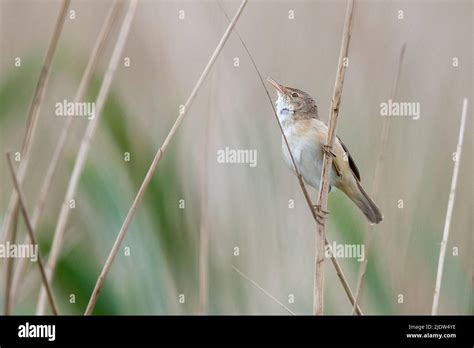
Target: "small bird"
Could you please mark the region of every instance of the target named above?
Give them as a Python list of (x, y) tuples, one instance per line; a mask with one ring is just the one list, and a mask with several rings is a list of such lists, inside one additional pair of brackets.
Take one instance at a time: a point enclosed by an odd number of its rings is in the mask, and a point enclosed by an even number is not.
[[(274, 86), (278, 95), (276, 102), (277, 114), (297, 166), (305, 182), (317, 190), (320, 186), (320, 178), (324, 153), (328, 154), (333, 156), (333, 166), (330, 173), (330, 187), (335, 186), (343, 192), (359, 207), (371, 224), (376, 224), (382, 221), (383, 217), (381, 211), (361, 186), (361, 180), (359, 171), (346, 146), (337, 136), (335, 140), (331, 153), (327, 147), (328, 128), (326, 124), (319, 119), (317, 106), (313, 98), (305, 92), (298, 89), (284, 86), (269, 78), (266, 80)], [(282, 150), (287, 165), (294, 171), (293, 164), (285, 142), (282, 136)]]

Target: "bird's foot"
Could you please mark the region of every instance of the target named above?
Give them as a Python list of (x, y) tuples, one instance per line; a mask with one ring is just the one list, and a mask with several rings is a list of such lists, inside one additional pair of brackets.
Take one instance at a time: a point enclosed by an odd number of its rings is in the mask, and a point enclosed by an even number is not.
[(313, 205), (313, 209), (315, 210), (316, 214), (317, 217), (320, 223), (324, 222), (324, 218), (325, 219), (327, 214), (330, 214), (330, 212), (322, 209), (321, 205), (317, 204), (318, 205)]
[(331, 146), (325, 144), (321, 144), (321, 147), (324, 153), (328, 156), (336, 157), (335, 153), (332, 150)]

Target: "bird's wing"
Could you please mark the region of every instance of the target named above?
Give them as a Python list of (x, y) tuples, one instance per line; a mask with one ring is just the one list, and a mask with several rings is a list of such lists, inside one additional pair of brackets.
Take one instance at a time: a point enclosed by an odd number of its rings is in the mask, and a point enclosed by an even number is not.
[[(346, 154), (349, 167), (353, 174), (356, 179), (360, 182), (361, 180), (359, 171), (357, 167), (346, 146), (338, 136), (336, 136), (337, 141), (334, 142), (333, 150), (336, 156), (332, 163), (337, 175), (341, 176), (344, 171), (346, 164), (344, 158), (344, 153)], [(324, 122), (318, 119), (311, 119), (311, 124), (313, 128), (316, 133), (317, 138), (321, 145), (325, 145), (327, 143), (328, 127)], [(340, 145), (339, 147), (338, 142)]]
[(355, 163), (346, 146), (338, 136), (336, 136), (340, 143), (346, 154), (348, 159), (349, 165), (353, 173), (360, 183), (361, 180), (360, 173)]

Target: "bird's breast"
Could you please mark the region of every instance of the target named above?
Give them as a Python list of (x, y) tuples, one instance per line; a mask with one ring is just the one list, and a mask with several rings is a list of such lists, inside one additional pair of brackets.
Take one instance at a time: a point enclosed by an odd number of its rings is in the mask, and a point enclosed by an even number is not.
[[(285, 127), (284, 132), (298, 169), (306, 182), (315, 189), (319, 189), (320, 180), (323, 158), (323, 152), (321, 146), (320, 140), (315, 132), (302, 132), (296, 127)], [(292, 161), (283, 137), (282, 138), (282, 150), (285, 161), (289, 168), (294, 171)], [(334, 184), (333, 175), (331, 175), (331, 185)]]

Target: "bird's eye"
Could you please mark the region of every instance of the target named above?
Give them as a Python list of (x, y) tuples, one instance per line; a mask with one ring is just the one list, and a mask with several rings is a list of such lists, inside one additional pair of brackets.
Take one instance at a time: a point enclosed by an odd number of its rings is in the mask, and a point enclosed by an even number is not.
[(292, 92), (292, 97), (296, 97), (294, 98), (298, 97), (298, 95), (295, 91), (293, 94)]

